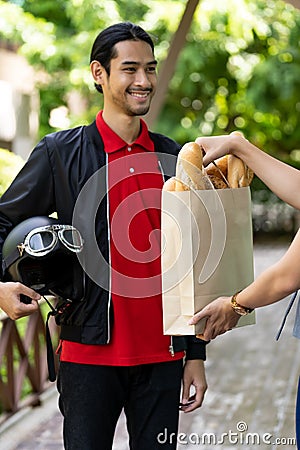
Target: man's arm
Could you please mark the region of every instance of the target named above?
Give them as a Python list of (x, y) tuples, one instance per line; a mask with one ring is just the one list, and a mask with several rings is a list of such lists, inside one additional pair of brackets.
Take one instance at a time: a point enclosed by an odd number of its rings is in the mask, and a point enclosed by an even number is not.
[[(181, 407), (180, 409), (186, 413), (193, 411), (198, 408), (202, 405), (205, 393), (207, 389), (207, 384), (206, 380), (205, 371), (204, 361), (199, 359), (189, 360), (185, 361), (183, 376), (183, 386), (181, 403)], [(191, 389), (193, 385), (195, 391), (191, 396)]]
[(53, 178), (48, 152), (46, 145), (46, 140), (44, 139), (35, 147), (28, 160), (6, 191), (2, 196), (0, 200), (0, 246), (2, 255), (2, 245), (9, 231), (16, 225), (27, 218), (34, 216), (45, 215), (49, 215), (55, 211), (55, 206)]
[[(40, 215), (47, 215), (53, 212), (53, 183), (51, 169), (49, 162), (48, 153), (44, 141), (41, 141), (30, 156), (27, 162), (0, 200), (0, 255), (2, 261), (2, 246), (8, 234), (15, 225), (29, 217)], [(15, 320), (19, 318), (36, 312), (38, 308), (38, 301), (41, 297), (36, 292), (20, 283), (10, 282), (0, 282), (0, 307), (11, 319)], [(29, 304), (22, 303), (19, 298), (22, 294), (31, 298), (33, 301)], [(4, 279), (1, 271), (0, 279)]]
[[(207, 343), (203, 340), (199, 339), (194, 336), (186, 336), (188, 344), (186, 351), (184, 370), (183, 375), (183, 384), (181, 404), (181, 410), (185, 412), (190, 412), (196, 409), (202, 405), (207, 386), (204, 362), (206, 359), (206, 347)], [(193, 386), (194, 393), (190, 393)]]

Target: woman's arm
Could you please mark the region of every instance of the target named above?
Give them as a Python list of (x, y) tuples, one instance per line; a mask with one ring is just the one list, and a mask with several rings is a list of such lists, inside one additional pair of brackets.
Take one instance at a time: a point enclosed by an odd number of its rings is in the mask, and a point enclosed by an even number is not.
[(224, 155), (230, 153), (242, 159), (267, 186), (280, 198), (295, 208), (300, 209), (300, 171), (280, 161), (261, 150), (246, 139), (237, 131), (228, 135), (196, 138), (196, 142), (201, 145), (206, 153), (203, 160), (205, 166), (209, 164), (212, 160), (215, 160)]
[[(242, 305), (249, 308), (256, 308), (268, 305), (278, 301), (300, 288), (300, 266), (299, 262), (300, 246), (300, 231), (298, 231), (292, 243), (286, 253), (278, 262), (267, 269), (252, 283), (238, 294), (237, 298), (237, 302)], [(234, 327), (240, 317), (231, 307), (231, 297), (220, 297), (204, 308), (192, 318), (189, 324), (193, 325), (203, 318), (207, 318), (205, 330), (201, 338), (205, 340), (214, 339), (217, 335), (222, 334)]]

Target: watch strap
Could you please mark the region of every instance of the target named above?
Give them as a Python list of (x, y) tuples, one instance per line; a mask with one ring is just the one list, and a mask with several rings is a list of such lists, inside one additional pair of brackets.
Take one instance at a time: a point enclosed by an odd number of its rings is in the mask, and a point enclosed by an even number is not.
[(231, 306), (234, 311), (238, 314), (242, 316), (246, 315), (251, 313), (255, 309), (247, 307), (240, 304), (236, 301), (238, 294), (242, 291), (239, 291), (233, 295), (231, 299)]

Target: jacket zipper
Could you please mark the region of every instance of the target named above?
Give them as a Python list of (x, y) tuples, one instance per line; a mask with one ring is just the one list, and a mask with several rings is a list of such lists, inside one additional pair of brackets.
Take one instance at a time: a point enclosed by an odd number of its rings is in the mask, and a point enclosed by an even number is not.
[(160, 161), (158, 158), (158, 165), (159, 171), (160, 171), (162, 175), (163, 181), (164, 182), (166, 181), (162, 166)]
[(107, 339), (106, 343), (108, 344), (110, 341), (111, 334), (110, 325), (110, 318), (111, 296), (111, 257), (110, 236), (110, 227), (109, 214), (110, 210), (109, 203), (109, 188), (108, 183), (109, 185), (108, 172), (108, 156), (106, 153), (106, 183), (107, 201), (106, 199), (107, 205), (107, 221), (108, 239), (108, 243), (109, 265), (109, 287), (108, 294), (109, 296), (107, 310), (107, 331), (108, 329)]
[(173, 336), (171, 336), (170, 339), (169, 351), (172, 357), (174, 357), (175, 353), (174, 351), (173, 340)]

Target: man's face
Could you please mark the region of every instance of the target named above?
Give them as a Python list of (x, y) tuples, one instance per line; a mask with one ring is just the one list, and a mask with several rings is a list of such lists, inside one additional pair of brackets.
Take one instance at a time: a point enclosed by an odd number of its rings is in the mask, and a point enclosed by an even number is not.
[(157, 79), (156, 70), (157, 63), (155, 59), (150, 45), (143, 41), (128, 41), (122, 41), (116, 44), (117, 57), (111, 60), (110, 73), (109, 77), (105, 74), (102, 85), (104, 97), (104, 107), (131, 116), (145, 115), (148, 111), (155, 91)]

